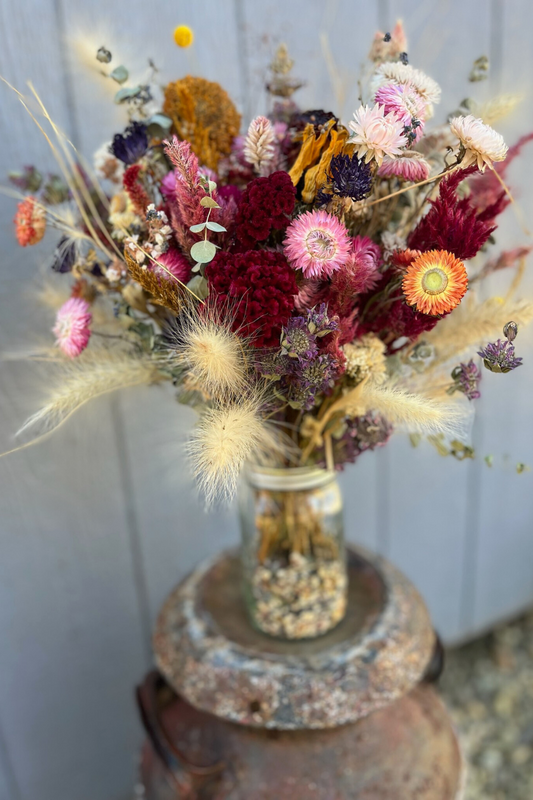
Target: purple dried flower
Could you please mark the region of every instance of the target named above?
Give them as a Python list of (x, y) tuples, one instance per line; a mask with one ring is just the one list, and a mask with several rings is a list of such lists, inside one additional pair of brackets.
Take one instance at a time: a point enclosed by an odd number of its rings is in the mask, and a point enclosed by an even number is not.
[(332, 157), (329, 168), (331, 181), (331, 192), (342, 197), (350, 197), (352, 200), (357, 201), (364, 199), (370, 191), (372, 184), (372, 176), (370, 164), (366, 164), (355, 155), (351, 156), (340, 154)]
[[(346, 463), (354, 463), (363, 452), (380, 447), (387, 443), (393, 432), (393, 427), (386, 419), (376, 412), (369, 412), (363, 416), (346, 420), (344, 430), (341, 436), (332, 438), (335, 465), (337, 470), (341, 470)], [(318, 461), (319, 465), (325, 465), (325, 459)]]
[(281, 340), (282, 354), (294, 358), (301, 360), (308, 360), (313, 358), (318, 352), (315, 335), (310, 331), (307, 319), (303, 316), (291, 318), (282, 332)]
[(294, 407), (310, 410), (314, 406), (317, 395), (321, 394), (332, 387), (337, 373), (337, 362), (329, 353), (324, 353), (313, 359), (306, 362), (296, 362), (293, 372), (288, 397), (290, 404)]
[(325, 303), (321, 303), (318, 309), (312, 308), (308, 313), (307, 323), (311, 333), (319, 337), (322, 337), (338, 329), (338, 321), (334, 319), (330, 319), (327, 311), (327, 307)]
[(492, 372), (499, 373), (505, 373), (509, 372), (522, 364), (522, 357), (515, 357), (515, 349), (513, 344), (509, 340), (503, 341), (499, 339), (494, 343), (490, 343), (477, 354), (482, 357), (484, 362), (484, 366)]
[(125, 129), (124, 134), (116, 134), (109, 148), (110, 152), (118, 159), (127, 165), (133, 165), (145, 154), (148, 148), (148, 142), (147, 129), (145, 125), (137, 121), (134, 121)]
[(34, 166), (30, 165), (25, 165), (21, 173), (15, 172), (10, 172), (8, 175), (10, 182), (19, 189), (24, 192), (36, 193), (40, 188), (42, 184), (42, 176)]
[(481, 371), (477, 366), (472, 359), (467, 364), (461, 363), (453, 369), (451, 376), (454, 382), (448, 389), (448, 393), (452, 394), (456, 391), (463, 392), (469, 401), (477, 399), (481, 396), (478, 387), (482, 375)]

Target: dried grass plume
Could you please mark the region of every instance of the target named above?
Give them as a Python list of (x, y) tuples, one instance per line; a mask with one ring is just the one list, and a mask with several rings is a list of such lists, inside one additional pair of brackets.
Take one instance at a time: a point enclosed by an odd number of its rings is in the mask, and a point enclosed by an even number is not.
[(186, 447), (192, 466), (193, 473), (209, 507), (216, 500), (231, 500), (236, 492), (240, 473), (246, 461), (250, 459), (259, 459), (270, 454), (281, 453), (281, 440), (262, 418), (260, 412), (260, 402), (252, 396), (224, 407), (207, 409), (202, 415)]
[(103, 348), (92, 348), (73, 360), (64, 360), (58, 363), (55, 379), (55, 387), (52, 387), (47, 403), (27, 420), (16, 435), (29, 441), (38, 439), (60, 426), (64, 422), (79, 408), (93, 398), (115, 390), (136, 385), (149, 384), (158, 379), (157, 364), (154, 360), (147, 356), (140, 357), (128, 351), (110, 350)]
[(199, 388), (207, 396), (221, 402), (242, 394), (246, 388), (249, 357), (246, 338), (233, 331), (231, 316), (225, 315), (210, 307), (197, 308), (189, 307), (182, 314), (175, 337), (176, 355), (178, 362), (186, 368), (188, 383)]

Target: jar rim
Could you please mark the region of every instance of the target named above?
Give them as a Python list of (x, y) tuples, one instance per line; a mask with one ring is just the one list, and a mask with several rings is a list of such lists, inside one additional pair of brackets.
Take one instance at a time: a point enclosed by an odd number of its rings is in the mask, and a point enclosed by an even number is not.
[(245, 471), (245, 477), (254, 488), (281, 491), (289, 491), (308, 490), (324, 486), (336, 479), (337, 475), (335, 471), (316, 466), (298, 467), (271, 467), (248, 464)]

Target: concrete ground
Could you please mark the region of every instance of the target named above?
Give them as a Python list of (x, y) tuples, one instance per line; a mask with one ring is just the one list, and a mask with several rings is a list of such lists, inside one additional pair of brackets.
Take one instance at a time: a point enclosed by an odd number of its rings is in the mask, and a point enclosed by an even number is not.
[(533, 611), (513, 622), (502, 626), (482, 638), (457, 649), (448, 651), (445, 671), (440, 682), (441, 692), (457, 727), (468, 764), (468, 776), (465, 800), (533, 800)]

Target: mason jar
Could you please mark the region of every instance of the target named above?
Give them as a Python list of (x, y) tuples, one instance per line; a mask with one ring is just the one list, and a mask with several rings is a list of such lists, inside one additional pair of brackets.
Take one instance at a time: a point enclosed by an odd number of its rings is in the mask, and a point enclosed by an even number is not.
[(251, 466), (245, 472), (241, 483), (239, 504), (242, 539), (242, 570), (244, 595), (248, 612), (254, 626), (266, 634), (287, 639), (313, 638), (322, 635), (337, 625), (345, 616), (347, 601), (347, 574), (344, 537), (342, 497), (335, 472), (316, 467), (274, 468)]

